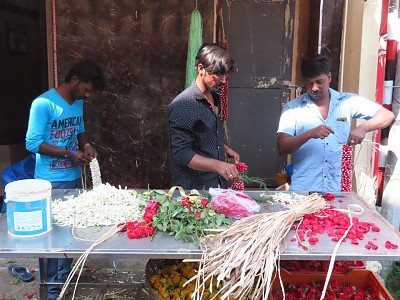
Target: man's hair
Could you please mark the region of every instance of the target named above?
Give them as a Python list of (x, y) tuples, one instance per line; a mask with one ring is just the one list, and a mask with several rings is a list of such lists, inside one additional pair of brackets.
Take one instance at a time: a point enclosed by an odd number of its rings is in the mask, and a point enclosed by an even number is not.
[(96, 91), (101, 91), (105, 88), (105, 79), (101, 68), (97, 64), (90, 60), (84, 60), (75, 64), (70, 70), (66, 76), (64, 82), (69, 83), (73, 76), (77, 76), (80, 81), (87, 83), (91, 83)]
[(315, 55), (309, 58), (303, 58), (301, 64), (301, 70), (303, 77), (307, 78), (311, 78), (324, 74), (328, 74), (331, 70), (331, 61), (328, 57), (318, 54), (320, 55)]
[(226, 49), (225, 49), (220, 45), (216, 43), (204, 43), (200, 48), (197, 54), (195, 61), (195, 65), (202, 64), (204, 68), (208, 71), (213, 74), (219, 75), (223, 75), (228, 73), (232, 71), (236, 71), (235, 62), (233, 58)]

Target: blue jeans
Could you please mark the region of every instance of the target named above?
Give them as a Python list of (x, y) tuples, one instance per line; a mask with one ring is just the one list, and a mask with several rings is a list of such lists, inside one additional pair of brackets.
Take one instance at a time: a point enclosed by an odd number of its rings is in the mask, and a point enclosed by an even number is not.
[[(39, 261), (43, 260), (46, 264), (47, 268), (47, 278), (45, 278), (48, 283), (61, 283), (65, 282), (71, 270), (72, 258), (40, 258)], [(56, 182), (52, 182), (52, 189), (73, 189), (82, 188), (81, 178), (74, 181)], [(57, 299), (61, 291), (61, 287), (50, 286), (48, 289), (48, 299)], [(39, 262), (39, 266), (43, 268), (43, 263)], [(39, 270), (40, 274), (44, 274), (43, 270)]]

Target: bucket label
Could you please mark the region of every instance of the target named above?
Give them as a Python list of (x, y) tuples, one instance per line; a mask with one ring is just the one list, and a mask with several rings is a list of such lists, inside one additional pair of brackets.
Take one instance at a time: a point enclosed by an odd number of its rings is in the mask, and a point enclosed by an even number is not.
[(44, 229), (43, 228), (42, 210), (37, 210), (37, 211), (21, 212), (14, 212), (14, 229), (15, 231), (26, 232), (30, 232), (40, 230)]
[(22, 237), (22, 236), (31, 237), (46, 233), (52, 228), (51, 219), (51, 201), (49, 197), (42, 199), (24, 202), (12, 201), (7, 203), (7, 221), (9, 234)]

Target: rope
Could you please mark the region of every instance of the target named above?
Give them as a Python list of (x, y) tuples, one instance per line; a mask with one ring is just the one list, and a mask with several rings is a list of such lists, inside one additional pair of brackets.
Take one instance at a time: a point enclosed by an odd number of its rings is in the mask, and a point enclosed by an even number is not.
[(56, 11), (55, 0), (53, 0), (52, 3), (52, 17), (53, 45), (53, 59), (54, 79), (54, 87), (58, 87), (58, 78), (57, 59), (57, 53), (56, 34)]
[(202, 43), (202, 18), (200, 13), (197, 8), (192, 12), (191, 16), (190, 29), (188, 43), (187, 61), (186, 68), (186, 77), (185, 88), (190, 86), (197, 75), (197, 71), (195, 65), (195, 58), (200, 47)]
[[(333, 270), (334, 264), (336, 257), (336, 255), (342, 242), (346, 237), (353, 225), (353, 222), (352, 213), (361, 215), (364, 211), (362, 207), (356, 204), (349, 204), (347, 210), (340, 209), (336, 209), (334, 210), (345, 212), (347, 212), (350, 220), (350, 224), (349, 226), (343, 235), (339, 240), (336, 245), (333, 251), (328, 269), (327, 275), (325, 281), (324, 287), (321, 296), (320, 300), (324, 299), (325, 295), (330, 279)], [(356, 208), (359, 210), (355, 210), (351, 208)]]

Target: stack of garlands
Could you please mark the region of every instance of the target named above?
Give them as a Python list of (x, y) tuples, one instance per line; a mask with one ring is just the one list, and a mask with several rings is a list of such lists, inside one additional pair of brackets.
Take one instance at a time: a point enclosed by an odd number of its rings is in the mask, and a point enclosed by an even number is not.
[(169, 235), (174, 235), (175, 239), (198, 243), (199, 238), (205, 234), (204, 229), (220, 228), (232, 222), (222, 214), (217, 213), (208, 199), (199, 195), (184, 195), (177, 199), (172, 199), (168, 194), (162, 193), (154, 193), (153, 197), (148, 203), (145, 209), (145, 213), (142, 221), (138, 221), (126, 222), (123, 231), (127, 231), (128, 238), (138, 238), (152, 236), (158, 230), (162, 231)]

